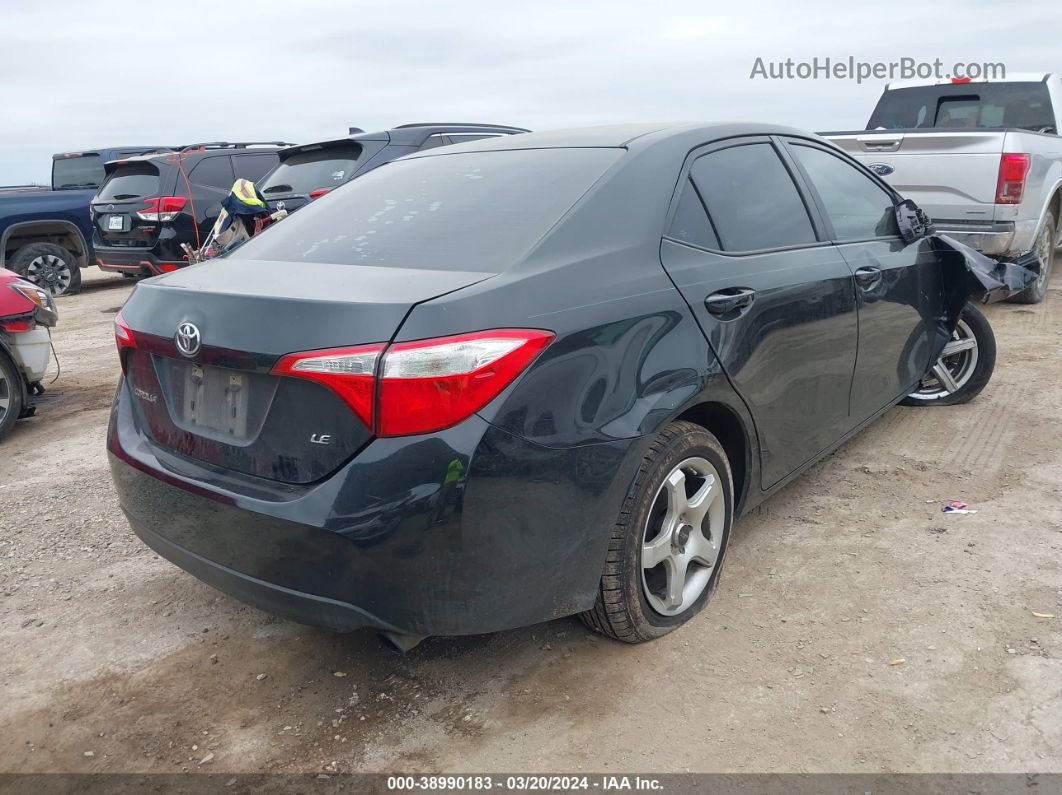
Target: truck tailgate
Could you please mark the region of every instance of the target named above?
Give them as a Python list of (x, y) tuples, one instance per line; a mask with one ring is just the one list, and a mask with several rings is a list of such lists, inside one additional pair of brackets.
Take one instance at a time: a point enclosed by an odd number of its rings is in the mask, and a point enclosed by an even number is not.
[(866, 131), (846, 133), (824, 133), (825, 137), (884, 177), (900, 194), (912, 199), (936, 220), (993, 221), (995, 211), (995, 198), (1000, 159), (1006, 136), (1005, 131)]

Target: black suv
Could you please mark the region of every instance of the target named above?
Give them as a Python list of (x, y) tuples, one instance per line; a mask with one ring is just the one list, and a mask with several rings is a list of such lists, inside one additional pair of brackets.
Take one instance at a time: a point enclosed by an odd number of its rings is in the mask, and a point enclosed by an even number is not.
[(292, 145), (284, 142), (215, 142), (188, 146), (173, 152), (157, 152), (110, 162), (105, 165), (106, 177), (91, 204), (94, 249), (101, 269), (132, 274), (151, 275), (175, 270), (186, 265), (181, 243), (186, 243), (196, 248), (206, 239), (219, 213), (221, 205), (237, 177), (256, 181), (278, 164), (278, 150)]
[(272, 210), (280, 209), (295, 210), (322, 194), (368, 171), (404, 155), (437, 147), (489, 138), (530, 132), (525, 128), (479, 123), (417, 123), (402, 125), (382, 132), (366, 133), (358, 128), (351, 128), (349, 137), (290, 147), (279, 152), (279, 164), (257, 184)]

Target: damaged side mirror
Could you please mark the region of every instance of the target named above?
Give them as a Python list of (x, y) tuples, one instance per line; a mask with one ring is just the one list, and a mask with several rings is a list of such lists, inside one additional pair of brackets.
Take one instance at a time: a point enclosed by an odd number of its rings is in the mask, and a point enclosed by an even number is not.
[(897, 203), (894, 208), (900, 233), (906, 243), (912, 243), (926, 236), (929, 232), (932, 221), (924, 211), (913, 201), (908, 198)]

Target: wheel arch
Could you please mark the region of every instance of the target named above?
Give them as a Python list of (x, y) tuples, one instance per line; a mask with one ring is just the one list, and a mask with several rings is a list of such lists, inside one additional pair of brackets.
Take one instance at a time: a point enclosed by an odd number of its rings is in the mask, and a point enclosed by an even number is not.
[(753, 447), (751, 434), (745, 423), (737, 411), (722, 402), (709, 400), (688, 407), (672, 419), (689, 421), (704, 428), (716, 436), (727, 455), (731, 468), (734, 481), (735, 515), (740, 514), (747, 501), (753, 467), (752, 454)]
[(79, 267), (87, 267), (89, 263), (90, 249), (81, 230), (73, 222), (60, 219), (25, 221), (13, 224), (5, 230), (0, 240), (0, 266), (5, 266), (10, 259), (22, 246), (34, 243), (52, 243), (68, 249), (76, 256)]

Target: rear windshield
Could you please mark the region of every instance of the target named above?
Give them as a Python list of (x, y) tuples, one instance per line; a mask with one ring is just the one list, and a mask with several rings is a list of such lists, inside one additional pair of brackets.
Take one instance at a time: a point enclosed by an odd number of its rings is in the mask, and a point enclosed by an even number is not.
[(281, 161), (277, 168), (263, 180), (259, 186), (264, 195), (303, 194), (322, 188), (334, 188), (350, 179), (362, 151), (362, 146), (352, 143), (324, 147), (295, 153)]
[(103, 186), (97, 195), (97, 200), (121, 201), (139, 198), (157, 196), (159, 189), (159, 173), (156, 167), (146, 162), (138, 162), (120, 165), (115, 168), (107, 178)]
[(623, 150), (600, 148), (568, 148), (473, 152), (398, 160), (376, 169), (316, 201), (246, 243), (231, 255), (238, 258), (452, 270), (499, 272), (523, 255), (619, 158)]
[(105, 176), (103, 162), (98, 154), (88, 154), (70, 157), (61, 157), (53, 160), (52, 179), (52, 186), (54, 190), (98, 188)]
[(882, 96), (869, 121), (866, 129), (967, 128), (971, 129), (1010, 127), (1039, 132), (1057, 133), (1051, 102), (1046, 84), (1041, 82), (1011, 82), (1007, 83), (955, 84), (903, 88), (886, 91)]

